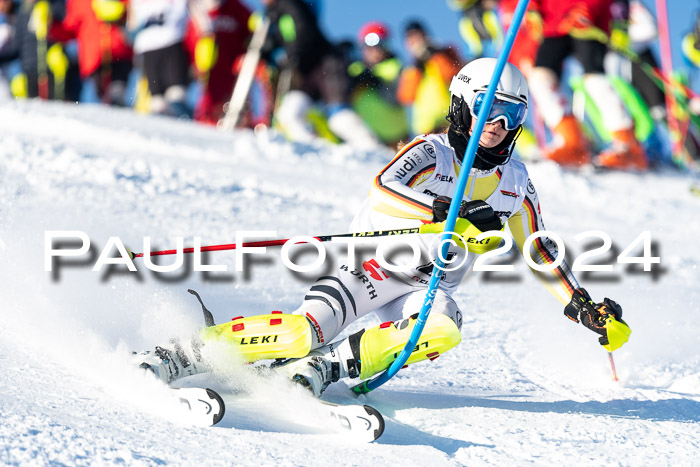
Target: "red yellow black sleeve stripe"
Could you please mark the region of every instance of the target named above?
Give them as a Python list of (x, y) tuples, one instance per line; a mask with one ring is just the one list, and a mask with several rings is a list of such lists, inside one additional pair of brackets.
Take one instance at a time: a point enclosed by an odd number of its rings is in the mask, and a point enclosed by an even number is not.
[(420, 211), (423, 211), (427, 213), (432, 213), (432, 206), (427, 205), (419, 202), (396, 191), (387, 186), (381, 185), (379, 179), (375, 179), (375, 187), (388, 196), (395, 200), (412, 207)]
[[(395, 166), (408, 151), (417, 146), (427, 142), (422, 139), (418, 139), (405, 146), (389, 164), (381, 170), (375, 179), (374, 184), (375, 188), (390, 198), (408, 206), (421, 212), (428, 214), (432, 214), (432, 206), (421, 202), (395, 190), (388, 186), (383, 181), (383, 176)], [(425, 169), (411, 177), (410, 181), (405, 185), (410, 187), (410, 183), (417, 181), (421, 175), (432, 169), (427, 166)], [(431, 168), (434, 169), (434, 163)]]
[(436, 164), (432, 164), (427, 167), (409, 179), (407, 186), (412, 187), (417, 180), (420, 180), (421, 177), (434, 171), (436, 166)]
[(406, 153), (411, 149), (422, 143), (424, 143), (427, 141), (419, 139), (408, 144), (401, 149), (390, 163), (381, 170), (377, 177), (378, 178), (388, 170)]
[[(528, 220), (531, 232), (532, 233), (538, 231), (538, 221), (537, 212), (530, 199), (526, 197), (523, 204), (528, 214)], [(545, 247), (542, 241), (542, 236), (533, 242), (537, 252), (546, 264), (552, 264), (556, 259), (550, 250)], [(565, 287), (571, 295), (576, 288), (570, 279), (567, 272), (560, 266), (551, 271)]]

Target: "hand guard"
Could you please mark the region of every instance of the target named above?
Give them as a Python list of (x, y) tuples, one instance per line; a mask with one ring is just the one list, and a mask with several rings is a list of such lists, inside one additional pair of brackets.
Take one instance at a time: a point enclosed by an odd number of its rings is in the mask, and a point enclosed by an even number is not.
[[(491, 206), (483, 200), (473, 200), (468, 202), (463, 202), (459, 210), (458, 217), (466, 219), (482, 232), (494, 230), (501, 230), (503, 226), (499, 218), (494, 212)], [(433, 200), (433, 222), (441, 222), (446, 220), (450, 205), (452, 200), (447, 196), (439, 196)]]
[(622, 307), (610, 298), (605, 298), (603, 303), (594, 303), (587, 291), (583, 287), (574, 291), (570, 303), (565, 307), (564, 314), (570, 319), (581, 324), (600, 335), (598, 342), (610, 352), (620, 347), (626, 342), (631, 331), (627, 325), (622, 319)]

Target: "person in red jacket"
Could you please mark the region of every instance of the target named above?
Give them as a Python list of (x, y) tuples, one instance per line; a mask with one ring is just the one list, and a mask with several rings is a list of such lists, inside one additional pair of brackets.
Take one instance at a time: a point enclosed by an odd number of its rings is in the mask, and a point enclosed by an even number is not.
[(238, 0), (195, 0), (190, 6), (190, 17), (185, 34), (184, 45), (191, 57), (199, 76), (203, 83), (203, 92), (194, 112), (195, 120), (215, 125), (224, 115), (224, 105), (230, 100), (235, 82), (237, 73), (234, 69), (237, 59), (245, 54), (249, 35), (248, 22), (251, 12)]
[(584, 88), (601, 112), (606, 127), (612, 132), (613, 144), (592, 160), (595, 164), (609, 168), (645, 170), (648, 166), (647, 156), (642, 146), (635, 137), (634, 122), (604, 74), (603, 62), (613, 21), (618, 24), (628, 21), (627, 0), (532, 0), (530, 6), (532, 11), (541, 18), (543, 40), (536, 57), (534, 67), (528, 74), (530, 89), (545, 123), (554, 134), (554, 144), (545, 150), (544, 157), (564, 165), (576, 166), (592, 161), (582, 132), (559, 88), (563, 62), (569, 56), (575, 56), (584, 68)]
[(104, 103), (122, 106), (126, 105), (125, 99), (126, 83), (132, 67), (132, 50), (127, 40), (123, 27), (125, 15), (126, 0), (68, 0), (66, 6), (66, 14), (62, 22), (53, 26), (51, 30), (51, 36), (65, 41), (76, 37), (78, 42), (80, 75), (83, 80), (90, 79), (94, 81), (98, 95)]

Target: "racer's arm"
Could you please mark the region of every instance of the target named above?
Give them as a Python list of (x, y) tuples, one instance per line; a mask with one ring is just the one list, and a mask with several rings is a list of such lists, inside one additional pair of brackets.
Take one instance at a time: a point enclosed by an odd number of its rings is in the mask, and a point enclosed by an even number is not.
[(424, 140), (417, 138), (402, 149), (397, 155), (377, 176), (370, 191), (370, 200), (372, 208), (376, 211), (389, 216), (410, 219), (416, 219), (428, 222), (433, 222), (433, 202), (435, 197), (412, 188), (431, 176), (435, 169), (435, 153), (431, 144)]
[[(519, 211), (509, 218), (508, 223), (510, 230), (519, 249), (522, 254), (525, 241), (532, 234), (537, 231), (546, 230), (542, 220), (537, 194), (531, 182), (528, 182), (528, 187), (525, 199)], [(532, 271), (542, 281), (549, 292), (563, 304), (567, 305), (570, 301), (574, 291), (580, 287), (565, 260), (556, 268), (548, 272)], [(540, 237), (531, 244), (529, 255), (538, 265), (550, 264), (555, 261), (559, 253), (556, 244), (545, 237)]]
[[(533, 271), (546, 287), (565, 307), (564, 314), (571, 320), (581, 324), (599, 335), (599, 343), (609, 351), (615, 350), (623, 345), (627, 341), (631, 331), (622, 318), (622, 308), (614, 301), (606, 297), (602, 303), (594, 303), (587, 291), (579, 285), (568, 265), (564, 260), (560, 266), (548, 272)], [(533, 233), (545, 229), (541, 216), (537, 194), (532, 184), (529, 180), (526, 197), (520, 210), (508, 219), (510, 229), (521, 253), (526, 238)], [(529, 254), (537, 264), (551, 264), (559, 254), (556, 244), (545, 237), (541, 237), (532, 243)]]

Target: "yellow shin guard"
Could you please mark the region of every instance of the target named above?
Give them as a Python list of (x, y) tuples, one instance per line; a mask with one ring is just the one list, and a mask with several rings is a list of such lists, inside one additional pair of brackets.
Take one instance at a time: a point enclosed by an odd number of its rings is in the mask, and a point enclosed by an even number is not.
[[(398, 356), (408, 340), (415, 324), (416, 318), (413, 317), (395, 322), (388, 322), (367, 330), (361, 336), (359, 342), (359, 353), (361, 366), (360, 379), (366, 379), (388, 368)], [(433, 359), (455, 346), (461, 341), (461, 334), (455, 323), (448, 316), (440, 314), (429, 315), (429, 317), (418, 342), (407, 362), (409, 364), (428, 359)]]
[(240, 317), (228, 322), (202, 329), (200, 335), (203, 344), (213, 343), (227, 345), (246, 362), (252, 362), (265, 359), (286, 358), (299, 358), (307, 355), (311, 347), (311, 331), (307, 319), (300, 315), (275, 313), (248, 317)]

